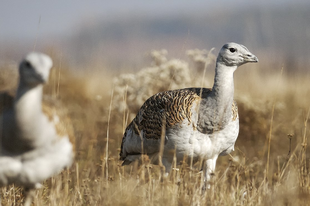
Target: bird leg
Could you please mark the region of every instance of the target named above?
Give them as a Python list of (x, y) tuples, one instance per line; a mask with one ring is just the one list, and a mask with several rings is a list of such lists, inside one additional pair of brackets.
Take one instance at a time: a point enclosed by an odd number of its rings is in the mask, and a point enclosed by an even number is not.
[(211, 183), (212, 178), (214, 175), (214, 173), (216, 165), (216, 161), (218, 157), (216, 156), (212, 159), (210, 159), (206, 160), (205, 165), (205, 169), (204, 174), (205, 172), (204, 179), (204, 184), (203, 189), (210, 189), (211, 185), (210, 183)]
[(161, 162), (162, 164), (161, 171), (162, 181), (168, 177), (171, 170), (172, 164), (167, 158), (162, 158)]
[(34, 198), (36, 189), (38, 189), (42, 187), (42, 184), (38, 183), (37, 183), (32, 187), (26, 187), (24, 191), (26, 197), (24, 202), (24, 206), (30, 206), (32, 202), (32, 201)]
[(24, 201), (24, 206), (30, 206), (32, 202), (33, 198), (34, 200), (35, 193), (35, 189), (33, 188), (25, 188), (25, 195), (26, 197)]

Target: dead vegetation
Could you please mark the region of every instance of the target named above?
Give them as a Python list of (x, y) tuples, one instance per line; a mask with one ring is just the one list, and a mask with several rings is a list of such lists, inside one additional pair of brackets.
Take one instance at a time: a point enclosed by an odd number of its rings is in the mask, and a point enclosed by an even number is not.
[[(60, 66), (60, 61), (54, 58), (55, 66), (49, 83), (45, 88), (45, 93), (62, 102), (72, 122), (75, 135), (76, 160), (73, 166), (59, 175), (44, 182), (43, 188), (38, 190), (33, 205), (198, 205), (308, 205), (310, 197), (310, 180), (308, 143), (309, 129), (310, 84), (307, 75), (297, 75), (293, 78), (288, 77), (280, 67), (275, 72), (267, 71), (259, 64), (242, 67), (236, 72), (235, 83), (236, 88), (235, 96), (239, 106), (240, 122), (240, 133), (236, 145), (236, 151), (229, 156), (219, 158), (214, 181), (210, 190), (202, 191), (202, 176), (197, 167), (191, 168), (185, 163), (173, 169), (168, 178), (162, 180), (159, 166), (150, 165), (146, 157), (142, 168), (136, 165), (121, 167), (118, 155), (123, 132), (128, 122), (147, 98), (159, 91), (195, 86), (212, 87), (214, 55), (208, 51), (193, 50), (188, 52), (190, 60), (167, 59), (167, 51), (156, 51), (152, 53), (153, 61), (150, 66), (133, 74), (122, 74), (112, 80), (99, 73), (86, 74), (82, 72), (76, 73), (67, 66)], [(0, 190), (3, 205), (20, 205), (23, 198), (22, 191), (13, 184)], [(11, 80), (16, 73), (2, 68), (0, 78), (0, 90), (14, 88), (14, 83), (8, 81), (8, 73)]]

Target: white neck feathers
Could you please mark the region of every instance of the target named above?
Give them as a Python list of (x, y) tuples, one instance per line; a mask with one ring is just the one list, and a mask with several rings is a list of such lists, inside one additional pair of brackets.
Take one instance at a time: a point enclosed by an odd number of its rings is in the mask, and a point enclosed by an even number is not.
[(18, 88), (14, 104), (14, 108), (16, 117), (18, 122), (21, 121), (20, 123), (25, 124), (29, 124), (29, 120), (31, 119), (35, 119), (40, 115), (42, 114), (42, 97), (43, 85), (39, 85), (35, 87), (31, 88), (28, 87), (22, 84), (20, 84)]
[(237, 68), (237, 66), (231, 67), (229, 67), (223, 64), (219, 63), (218, 62), (216, 66), (215, 73), (214, 84), (212, 90), (212, 95), (219, 104), (228, 103), (232, 102), (234, 94), (234, 81), (233, 76), (234, 72)]

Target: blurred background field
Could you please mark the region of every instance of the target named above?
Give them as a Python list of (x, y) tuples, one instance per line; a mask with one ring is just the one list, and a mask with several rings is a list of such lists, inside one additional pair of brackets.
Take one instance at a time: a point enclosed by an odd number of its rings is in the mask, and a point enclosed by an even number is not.
[[(37, 1), (21, 2), (19, 7), (7, 2), (0, 7), (0, 91), (9, 90), (14, 91), (18, 77), (17, 70), (18, 61), (28, 52), (33, 50), (45, 52), (53, 58), (54, 66), (45, 93), (61, 102), (72, 122), (76, 139), (76, 160), (73, 166), (58, 176), (46, 181), (43, 188), (37, 191), (34, 205), (308, 205), (310, 199), (309, 144), (310, 80), (310, 4), (306, 1), (264, 1), (252, 3), (239, 0), (234, 3), (223, 0), (216, 3), (205, 1), (194, 1), (190, 3), (176, 1), (155, 3), (145, 3), (141, 1), (111, 3), (104, 1), (94, 1), (88, 4), (81, 1), (44, 3)], [(184, 164), (172, 171), (168, 178), (162, 181), (159, 166), (150, 165), (146, 156), (142, 167), (134, 166), (121, 167), (118, 155), (124, 129), (147, 98), (160, 91), (196, 86), (212, 87), (213, 82), (215, 58), (222, 45), (230, 40), (243, 44), (259, 58), (259, 63), (242, 66), (235, 73), (235, 98), (239, 106), (240, 130), (235, 150), (230, 156), (219, 157), (213, 187), (209, 190), (202, 192), (202, 178), (197, 167), (192, 168)], [(22, 192), (15, 185), (0, 189), (3, 205), (19, 205), (23, 198)]]

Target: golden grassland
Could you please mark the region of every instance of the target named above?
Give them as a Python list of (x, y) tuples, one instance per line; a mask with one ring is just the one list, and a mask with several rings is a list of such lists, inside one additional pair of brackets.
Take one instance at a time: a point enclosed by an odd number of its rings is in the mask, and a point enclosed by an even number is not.
[[(67, 169), (60, 174), (44, 182), (42, 189), (37, 190), (33, 205), (200, 205), (310, 205), (310, 182), (308, 138), (309, 132), (310, 90), (309, 74), (297, 74), (291, 77), (285, 67), (271, 68), (267, 62), (243, 66), (235, 72), (235, 98), (239, 106), (240, 124), (240, 132), (234, 151), (231, 155), (219, 158), (211, 189), (202, 191), (203, 179), (198, 165), (191, 167), (185, 163), (175, 167), (166, 179), (161, 178), (161, 167), (149, 164), (148, 157), (143, 157), (143, 165), (121, 166), (118, 155), (124, 129), (146, 98), (160, 91), (195, 86), (211, 87), (213, 82), (214, 69), (214, 55), (208, 51), (193, 50), (188, 52), (190, 59), (180, 60), (167, 58), (166, 51), (153, 51), (151, 55), (153, 60), (149, 67), (133, 71), (129, 74), (113, 74), (107, 70), (99, 68), (80, 71), (75, 71), (54, 55), (54, 64), (49, 83), (45, 88), (45, 94), (53, 97), (61, 102), (72, 122), (75, 136), (76, 159), (71, 168)], [(0, 190), (3, 205), (20, 205), (23, 200), (23, 190), (13, 184)], [(1, 68), (0, 83), (0, 90), (15, 89), (17, 79), (17, 68)]]

